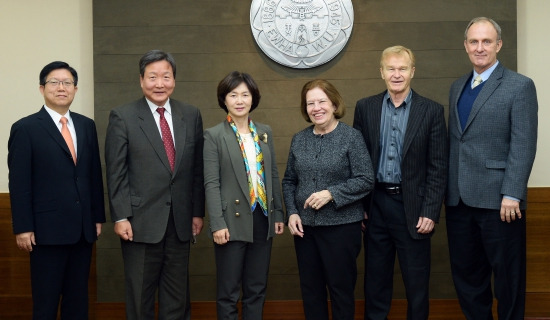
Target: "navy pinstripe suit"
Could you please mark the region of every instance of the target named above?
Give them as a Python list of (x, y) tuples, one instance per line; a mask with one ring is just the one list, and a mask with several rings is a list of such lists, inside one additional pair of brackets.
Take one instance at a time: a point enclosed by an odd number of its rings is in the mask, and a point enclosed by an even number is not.
[[(384, 191), (376, 190), (379, 182), (375, 182), (375, 191), (365, 199), (365, 210), (369, 216), (366, 232), (364, 237), (366, 274), (365, 279), (365, 294), (366, 298), (365, 319), (381, 319), (387, 316), (391, 304), (393, 269), (396, 250), (399, 258), (409, 302), (408, 314), (414, 313), (416, 318), (427, 318), (428, 308), (428, 292), (430, 257), (430, 238), (433, 233), (425, 234), (418, 233), (416, 226), (421, 216), (438, 222), (447, 181), (447, 172), (448, 158), (444, 112), (442, 105), (421, 96), (413, 91), (408, 122), (404, 138), (401, 162), (402, 194), (394, 196), (386, 195)], [(380, 163), (380, 137), (381, 117), (384, 92), (377, 95), (362, 99), (357, 102), (354, 119), (354, 127), (361, 132), (365, 140), (375, 171)], [(381, 205), (376, 200), (378, 196), (387, 200), (388, 205)], [(398, 219), (398, 223), (390, 220), (390, 213)], [(419, 264), (422, 271), (415, 270)]]

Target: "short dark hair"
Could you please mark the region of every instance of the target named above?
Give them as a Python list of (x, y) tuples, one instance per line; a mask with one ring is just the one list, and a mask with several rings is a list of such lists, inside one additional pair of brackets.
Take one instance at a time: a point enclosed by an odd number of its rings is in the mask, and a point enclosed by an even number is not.
[(237, 87), (242, 83), (245, 83), (252, 96), (252, 103), (250, 111), (251, 112), (258, 106), (261, 98), (260, 92), (256, 83), (252, 77), (248, 74), (237, 71), (233, 71), (220, 81), (217, 88), (217, 93), (219, 106), (226, 112), (228, 112), (227, 106), (225, 104), (225, 99), (228, 93)]
[(139, 62), (140, 74), (143, 79), (146, 66), (152, 63), (159, 61), (165, 61), (169, 62), (172, 68), (174, 80), (176, 76), (176, 63), (174, 57), (169, 53), (159, 50), (151, 50), (143, 55)]
[(306, 98), (307, 92), (315, 88), (321, 89), (327, 96), (331, 102), (336, 108), (334, 115), (335, 119), (341, 119), (345, 114), (345, 107), (343, 99), (337, 89), (329, 81), (322, 79), (316, 79), (308, 82), (303, 86), (301, 94), (301, 111), (303, 118), (308, 122), (312, 122), (307, 112), (307, 100)]
[[(64, 69), (68, 70), (71, 74), (73, 78), (74, 84), (74, 86), (77, 86), (78, 80), (78, 76), (76, 70), (69, 65), (68, 63), (61, 61), (55, 61), (46, 65), (41, 71), (39, 75), (39, 84), (43, 87), (46, 83), (47, 79), (46, 79), (49, 74), (53, 71), (59, 69)], [(65, 80), (63, 79), (58, 79), (61, 80)]]

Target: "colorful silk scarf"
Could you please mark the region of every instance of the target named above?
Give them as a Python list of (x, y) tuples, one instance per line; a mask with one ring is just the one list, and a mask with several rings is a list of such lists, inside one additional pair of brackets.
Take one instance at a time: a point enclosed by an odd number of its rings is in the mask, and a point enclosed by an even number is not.
[(249, 187), (250, 201), (252, 212), (254, 212), (257, 204), (260, 204), (263, 214), (267, 217), (267, 200), (265, 184), (265, 178), (263, 154), (259, 146), (259, 138), (254, 124), (249, 117), (248, 122), (249, 128), (254, 142), (256, 153), (256, 162), (257, 172), (256, 187), (258, 195), (256, 195), (253, 184), (250, 169), (243, 142), (236, 126), (229, 113), (227, 116), (227, 120), (234, 132), (239, 143), (247, 174), (247, 178)]

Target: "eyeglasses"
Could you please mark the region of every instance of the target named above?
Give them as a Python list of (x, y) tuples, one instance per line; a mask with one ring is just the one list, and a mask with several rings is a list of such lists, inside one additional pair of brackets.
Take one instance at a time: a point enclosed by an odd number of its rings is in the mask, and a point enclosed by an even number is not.
[(59, 86), (59, 84), (64, 84), (62, 85), (66, 88), (69, 88), (73, 86), (74, 84), (74, 82), (70, 80), (68, 80), (60, 81), (56, 79), (52, 79), (45, 82), (46, 83), (48, 83), (55, 87)]

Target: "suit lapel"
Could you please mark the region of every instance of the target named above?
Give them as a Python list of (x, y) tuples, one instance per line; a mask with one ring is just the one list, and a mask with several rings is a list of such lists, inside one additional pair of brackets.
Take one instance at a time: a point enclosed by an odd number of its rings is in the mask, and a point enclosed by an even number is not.
[(172, 121), (174, 136), (174, 142), (176, 151), (174, 172), (177, 172), (179, 166), (183, 157), (185, 147), (186, 137), (186, 130), (191, 124), (186, 123), (186, 120), (183, 114), (182, 110), (177, 102), (171, 99), (170, 101), (172, 114)]
[(367, 107), (367, 112), (368, 130), (369, 130), (372, 143), (373, 143), (372, 152), (374, 153), (372, 157), (375, 163), (373, 163), (375, 173), (377, 172), (380, 154), (380, 131), (383, 99), (386, 92), (383, 92), (373, 101), (373, 105)]
[(463, 132), (460, 121), (457, 119), (460, 119), (458, 112), (458, 102), (460, 98), (466, 84), (470, 78), (472, 74), (472, 71), (470, 74), (465, 76), (461, 79), (462, 83), (458, 86), (458, 90), (459, 91), (455, 92), (455, 96), (454, 101), (449, 102), (452, 103), (450, 107), (451, 108), (450, 112), (453, 112), (454, 116), (457, 120), (455, 123), (457, 132), (461, 133)]
[(463, 131), (466, 131), (471, 123), (485, 103), (499, 86), (501, 82), (503, 71), (504, 70), (501, 64), (499, 63), (481, 90), (473, 105), (465, 127)]
[(170, 165), (168, 160), (162, 139), (154, 118), (152, 113), (144, 97), (140, 102), (140, 103), (137, 109), (137, 116), (140, 122), (140, 126), (144, 134), (161, 161), (167, 170), (171, 171)]
[[(269, 194), (272, 190), (271, 181), (271, 171), (272, 161), (269, 146), (268, 144), (263, 142), (262, 139), (263, 136), (266, 131), (263, 126), (259, 126), (255, 122), (257, 131), (259, 138), (259, 145), (262, 152), (263, 157), (264, 161), (265, 183), (266, 190)], [(268, 199), (268, 206), (269, 204), (269, 200), (270, 196)], [(271, 140), (271, 137), (266, 138)], [(270, 140), (265, 140), (268, 141)]]
[(413, 95), (411, 101), (410, 109), (409, 112), (409, 116), (405, 133), (403, 144), (402, 157), (404, 158), (411, 143), (415, 135), (426, 112), (426, 109), (421, 103), (418, 99), (418, 95), (413, 91)]
[(240, 147), (234, 132), (226, 120), (224, 123), (224, 133), (223, 137), (226, 145), (227, 150), (231, 160), (231, 164), (234, 172), (237, 178), (238, 183), (243, 193), (247, 198), (250, 203), (250, 198), (249, 189), (246, 170), (244, 165), (244, 161)]
[(58, 145), (66, 152), (67, 156), (72, 156), (66, 142), (61, 134), (59, 129), (53, 121), (51, 117), (43, 106), (38, 115), (39, 122), (45, 130)]
[(74, 128), (76, 134), (77, 140), (77, 166), (80, 158), (85, 154), (86, 148), (84, 147), (85, 135), (85, 131), (83, 127), (83, 125), (82, 118), (78, 115), (74, 113), (71, 113), (71, 118), (73, 122)]

